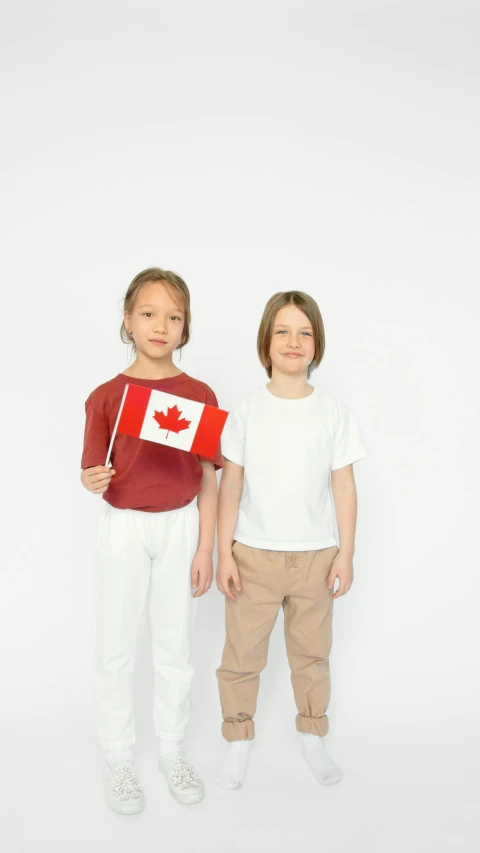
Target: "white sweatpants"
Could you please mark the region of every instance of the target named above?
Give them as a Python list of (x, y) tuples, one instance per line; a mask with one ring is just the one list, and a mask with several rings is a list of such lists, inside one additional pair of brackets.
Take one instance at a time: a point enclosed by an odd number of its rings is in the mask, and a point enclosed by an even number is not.
[(177, 510), (155, 513), (115, 508), (107, 503), (100, 518), (97, 543), (94, 597), (94, 646), (96, 666), (96, 692), (98, 731), (102, 745), (109, 750), (129, 748), (135, 741), (132, 687), (134, 650), (139, 620), (148, 595), (155, 675), (154, 723), (157, 734), (164, 739), (174, 741), (182, 739), (189, 719), (189, 698), (193, 669), (189, 659), (191, 633), (196, 605), (191, 586), (191, 564), (198, 546), (199, 516), (196, 498), (190, 505)]

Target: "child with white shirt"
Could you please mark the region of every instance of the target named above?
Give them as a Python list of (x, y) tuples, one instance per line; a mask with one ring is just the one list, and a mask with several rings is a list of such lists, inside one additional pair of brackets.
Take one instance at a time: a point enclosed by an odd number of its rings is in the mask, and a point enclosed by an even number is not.
[[(243, 782), (249, 747), (254, 736), (254, 721), (260, 673), (266, 665), (269, 638), (281, 606), (284, 612), (286, 645), (297, 711), (296, 726), (302, 742), (303, 754), (318, 780), (325, 785), (340, 781), (343, 774), (324, 749), (324, 737), (328, 730), (327, 708), (330, 696), (329, 654), (331, 649), (333, 600), (347, 593), (353, 582), (353, 561), (356, 520), (356, 491), (352, 464), (366, 455), (357, 421), (341, 403), (308, 383), (311, 371), (321, 363), (325, 346), (324, 326), (318, 306), (313, 298), (297, 290), (275, 294), (267, 303), (258, 332), (258, 355), (270, 379), (267, 385), (246, 397), (230, 414), (222, 438), (224, 464), (219, 496), (217, 586), (226, 597), (226, 639), (221, 664), (217, 673), (223, 717), (222, 734), (230, 745), (217, 782), (221, 788), (239, 788)], [(338, 528), (339, 548), (335, 533), (335, 514)]]

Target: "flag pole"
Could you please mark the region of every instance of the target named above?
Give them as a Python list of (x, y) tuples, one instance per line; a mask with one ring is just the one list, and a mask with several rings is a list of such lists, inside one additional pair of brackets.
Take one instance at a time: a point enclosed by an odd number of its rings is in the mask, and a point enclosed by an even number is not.
[(116, 421), (108, 450), (105, 466), (108, 466), (112, 449), (118, 426), (123, 408), (129, 385), (127, 382), (124, 389), (123, 395), (120, 406)]

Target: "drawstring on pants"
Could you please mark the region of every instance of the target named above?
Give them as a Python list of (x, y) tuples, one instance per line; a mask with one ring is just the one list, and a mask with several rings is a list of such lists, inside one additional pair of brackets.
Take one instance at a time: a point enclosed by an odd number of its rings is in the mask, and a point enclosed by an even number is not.
[(296, 552), (290, 552), (286, 551), (285, 554), (285, 567), (287, 571), (291, 568), (296, 568)]

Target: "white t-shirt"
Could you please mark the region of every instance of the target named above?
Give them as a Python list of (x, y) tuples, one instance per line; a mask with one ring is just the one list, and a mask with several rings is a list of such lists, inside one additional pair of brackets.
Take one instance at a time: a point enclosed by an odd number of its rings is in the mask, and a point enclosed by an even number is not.
[(315, 388), (309, 396), (299, 399), (278, 398), (264, 387), (244, 398), (229, 414), (222, 436), (222, 453), (229, 460), (244, 467), (244, 483), (234, 537), (241, 543), (255, 548), (286, 551), (317, 550), (335, 545), (334, 508), (331, 490), (330, 473), (364, 457), (366, 451), (357, 422), (345, 407), (327, 394)]

